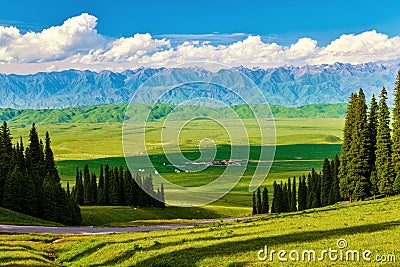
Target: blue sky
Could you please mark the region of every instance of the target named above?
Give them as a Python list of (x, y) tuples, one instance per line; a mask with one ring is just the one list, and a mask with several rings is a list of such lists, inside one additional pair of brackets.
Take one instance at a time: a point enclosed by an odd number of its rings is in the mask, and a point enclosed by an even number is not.
[(21, 1), (2, 1), (0, 11), (0, 73), (32, 73), (40, 71), (50, 71), (74, 68), (95, 70), (110, 69), (116, 71), (141, 67), (167, 67), (193, 62), (208, 61), (217, 62), (230, 66), (239, 66), (268, 68), (286, 65), (300, 66), (305, 65), (331, 64), (337, 62), (356, 64), (371, 62), (400, 62), (400, 1), (333, 1), (329, 4), (320, 4), (324, 1), (220, 1), (216, 0), (188, 1), (122, 1), (86, 0), (54, 1)]
[(0, 25), (15, 25), (22, 29), (27, 29), (36, 31), (50, 26), (60, 24), (68, 18), (85, 12), (96, 16), (99, 20), (97, 27), (98, 31), (104, 35), (115, 37), (129, 36), (135, 33), (149, 33), (153, 35), (174, 34), (243, 33), (261, 35), (266, 39), (275, 40), (281, 44), (287, 44), (301, 37), (310, 37), (317, 40), (321, 44), (326, 44), (338, 36), (345, 33), (358, 33), (373, 29), (391, 36), (400, 35), (400, 1), (330, 1), (329, 5), (321, 1), (220, 1), (216, 0), (188, 1), (108, 1), (100, 0), (34, 1), (19, 0), (15, 1), (3, 1), (0, 11)]

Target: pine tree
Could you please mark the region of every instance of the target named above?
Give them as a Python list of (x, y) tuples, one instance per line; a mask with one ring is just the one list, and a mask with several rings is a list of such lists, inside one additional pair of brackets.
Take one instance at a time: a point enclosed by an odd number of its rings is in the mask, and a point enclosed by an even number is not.
[[(273, 197), (271, 209), (271, 213), (279, 213), (279, 205), (280, 205), (278, 197), (278, 186), (276, 182), (277, 181), (274, 181), (273, 186)], [(254, 198), (255, 200), (255, 197)]]
[(327, 206), (329, 203), (329, 197), (332, 185), (332, 179), (331, 166), (329, 161), (326, 157), (323, 164), (322, 174), (321, 179), (322, 177), (321, 196), (321, 206)]
[[(291, 197), (291, 211), (297, 211), (297, 200), (296, 183), (296, 177), (294, 177), (293, 180), (292, 190)], [(290, 188), (289, 189), (290, 191)]]
[(292, 195), (291, 180), (289, 176), (288, 180), (287, 185), (288, 190), (287, 191), (288, 198), (287, 196), (288, 202), (288, 212), (289, 212), (293, 211), (292, 202)]
[(44, 199), (42, 206), (42, 217), (43, 219), (55, 222), (56, 222), (58, 217), (56, 206), (57, 208), (57, 195), (55, 194), (55, 190), (53, 190), (53, 186), (54, 186), (51, 181), (46, 179), (44, 182), (43, 187), (43, 201)]
[[(161, 184), (160, 189), (160, 201), (161, 205), (160, 203), (161, 207), (160, 205), (161, 208), (165, 208), (165, 195), (164, 186), (165, 185)], [(269, 206), (265, 207), (268, 209), (266, 210), (269, 210)], [(268, 200), (267, 198), (267, 202), (268, 204)], [(267, 193), (268, 195), (268, 192)]]
[(252, 194), (253, 198), (252, 196), (252, 215), (256, 215), (257, 213), (257, 209), (256, 198), (256, 194), (255, 190)]
[(113, 205), (120, 205), (120, 193), (119, 186), (120, 184), (119, 179), (119, 175), (118, 168), (114, 168), (111, 174), (111, 189), (110, 187), (111, 195), (110, 204)]
[(354, 116), (354, 122), (352, 132), (352, 139), (350, 149), (348, 153), (349, 159), (347, 167), (348, 195), (350, 202), (354, 199), (360, 200), (370, 195), (369, 194), (370, 158), (370, 140), (368, 128), (367, 107), (364, 93), (362, 89), (360, 89), (358, 94)]
[(91, 183), (91, 201), (92, 205), (96, 205), (97, 203), (97, 178), (95, 173), (92, 174)]
[(392, 139), (392, 160), (395, 182), (394, 180), (393, 191), (396, 193), (400, 193), (400, 69), (397, 74), (396, 85), (394, 91), (394, 99), (393, 118), (393, 122), (392, 126), (393, 130)]
[(339, 200), (340, 202), (340, 196), (339, 177), (339, 173), (340, 161), (338, 156), (337, 154), (333, 160), (332, 159), (331, 166), (332, 182), (331, 189), (329, 195), (329, 205), (331, 205), (337, 203)]
[(321, 182), (320, 175), (316, 172), (314, 168), (312, 168), (311, 175), (312, 185), (313, 185), (311, 189), (311, 208), (317, 208), (321, 206), (321, 201), (320, 197), (321, 193)]
[(23, 212), (22, 205), (23, 201), (23, 197), (21, 193), (22, 189), (22, 182), (23, 182), (21, 170), (16, 165), (10, 175), (6, 181), (4, 192), (3, 206), (8, 209), (19, 212)]
[(92, 205), (92, 195), (93, 195), (91, 179), (88, 164), (85, 164), (84, 166), (83, 177), (84, 195), (84, 205), (88, 206)]
[(304, 175), (299, 180), (298, 198), (298, 210), (305, 210), (307, 207), (307, 192), (306, 179)]
[(111, 184), (111, 178), (110, 169), (108, 164), (106, 164), (104, 170), (104, 191), (105, 205), (110, 205), (111, 194), (110, 190)]
[[(128, 168), (125, 172), (124, 180), (125, 198), (125, 204), (130, 206), (134, 206), (135, 204), (133, 183), (134, 182), (131, 174)], [(160, 193), (161, 195), (161, 190)]]
[(345, 124), (343, 132), (343, 141), (341, 149), (341, 153), (339, 173), (340, 195), (345, 198), (351, 197), (352, 192), (351, 188), (354, 188), (351, 177), (349, 177), (348, 172), (349, 167), (351, 167), (347, 165), (350, 164), (351, 158), (350, 156), (353, 132), (355, 121), (355, 115), (357, 104), (358, 98), (356, 94), (352, 93), (349, 100), (349, 104), (346, 113)]
[(120, 166), (118, 174), (119, 178), (119, 182), (118, 187), (120, 201), (119, 205), (125, 205), (125, 189), (124, 180), (125, 182), (124, 175), (124, 171), (122, 166)]
[(385, 88), (383, 88), (380, 95), (379, 107), (378, 118), (377, 139), (376, 162), (376, 174), (378, 183), (378, 187), (381, 194), (388, 195), (393, 192), (393, 171), (391, 159), (391, 149), (390, 126), (389, 128), (390, 120), (390, 116), (388, 107), (386, 103), (387, 99), (387, 93)]
[(286, 181), (283, 186), (281, 181), (282, 195), (282, 204), (281, 211), (284, 212), (288, 212), (289, 210), (289, 192), (288, 187)]
[(100, 166), (100, 171), (98, 187), (98, 202), (97, 200), (98, 205), (106, 205), (106, 200), (105, 183), (104, 176), (103, 165)]
[(269, 204), (268, 191), (267, 187), (264, 187), (263, 191), (262, 192), (262, 200), (261, 213), (264, 214), (268, 213), (269, 211)]
[(10, 171), (10, 163), (13, 151), (12, 144), (12, 138), (10, 130), (6, 122), (4, 121), (2, 126), (0, 128), (0, 206), (2, 205), (2, 201), (4, 196), (4, 192), (6, 181), (6, 177), (9, 175)]
[(82, 178), (82, 172), (80, 172), (78, 168), (77, 166), (76, 173), (75, 190), (75, 201), (80, 205), (84, 205), (84, 188)]
[(43, 185), (45, 173), (44, 172), (44, 161), (43, 144), (39, 138), (35, 124), (34, 122), (30, 131), (29, 141), (29, 145), (26, 151), (26, 156), (27, 174), (34, 180), (35, 189), (36, 209), (40, 218), (42, 209), (43, 211), (42, 204), (44, 203), (43, 196)]
[(257, 214), (261, 214), (262, 204), (261, 196), (261, 192), (260, 188), (257, 189), (256, 198), (256, 208)]
[(376, 166), (373, 166), (373, 168), (371, 172), (370, 180), (371, 184), (371, 188), (370, 189), (371, 193), (374, 197), (379, 194), (379, 183), (376, 170)]
[(46, 132), (45, 143), (45, 151), (44, 166), (45, 172), (44, 170), (45, 175), (55, 183), (60, 183), (60, 179), (54, 160), (54, 156), (51, 147), (51, 142), (50, 137), (48, 132)]
[(379, 109), (378, 104), (374, 95), (373, 95), (371, 100), (369, 113), (368, 120), (368, 129), (370, 140), (370, 160), (369, 164), (370, 168), (370, 172), (371, 174), (373, 169), (374, 169), (376, 157), (375, 153), (376, 149), (376, 145), (377, 139), (376, 141), (377, 135), (378, 119), (378, 115)]
[(314, 182), (312, 178), (311, 173), (308, 173), (307, 177), (307, 181), (306, 185), (307, 189), (306, 202), (306, 209), (308, 209), (312, 208), (312, 205), (314, 197)]

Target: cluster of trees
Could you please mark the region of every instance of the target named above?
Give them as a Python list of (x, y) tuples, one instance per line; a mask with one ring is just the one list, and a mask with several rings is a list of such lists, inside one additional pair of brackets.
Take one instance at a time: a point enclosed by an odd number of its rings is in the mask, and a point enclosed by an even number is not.
[(361, 88), (357, 94), (351, 94), (346, 115), (343, 143), (341, 153), (341, 165), (339, 170), (340, 186), (340, 193), (342, 197), (351, 200), (361, 200), (371, 196), (375, 196), (379, 194), (387, 196), (393, 194), (400, 193), (400, 70), (397, 76), (396, 85), (394, 91), (394, 105), (392, 115), (392, 131), (390, 127), (390, 112), (387, 103), (387, 92), (384, 87), (380, 94), (378, 103), (373, 95), (369, 108), (367, 106), (365, 96)]
[(128, 169), (124, 170), (122, 166), (113, 168), (106, 164), (103, 170), (103, 165), (100, 166), (99, 177), (95, 173), (91, 173), (87, 164), (84, 167), (83, 172), (77, 168), (76, 173), (76, 182), (71, 194), (79, 205), (85, 205), (89, 206), (94, 205), (104, 206), (115, 205), (119, 206), (124, 205), (139, 207), (156, 207), (165, 208), (164, 193), (163, 183), (155, 192), (154, 189), (152, 176), (142, 177), (137, 174), (133, 177)]
[[(361, 88), (358, 93), (352, 93), (350, 97), (346, 115), (340, 161), (337, 155), (331, 163), (326, 158), (320, 175), (313, 169), (306, 180), (304, 176), (300, 178), (296, 201), (296, 180), (293, 178), (293, 187), (290, 179), (284, 184), (274, 182), (274, 197), (271, 212), (284, 212), (319, 207), (332, 204), (342, 199), (347, 199), (351, 202), (355, 200), (362, 200), (368, 197), (379, 195), (388, 196), (392, 194), (400, 194), (400, 69), (397, 76), (394, 92), (394, 106), (392, 112), (392, 119), (387, 102), (387, 91), (383, 86), (379, 98), (379, 102), (372, 96), (369, 108), (366, 102), (366, 96)], [(258, 191), (257, 194), (253, 193), (253, 214), (266, 212), (258, 212), (257, 203), (261, 201)]]
[(282, 181), (278, 183), (274, 181), (273, 186), (274, 190), (272, 203), (270, 211), (268, 204), (268, 192), (265, 187), (263, 191), (262, 198), (260, 189), (253, 193), (253, 214), (274, 213), (290, 212), (300, 210), (321, 207), (333, 204), (341, 200), (339, 186), (339, 177), (338, 177), (340, 165), (339, 157), (336, 155), (334, 159), (330, 161), (325, 158), (321, 173), (317, 173), (313, 167), (312, 171), (306, 176), (304, 175), (299, 177), (298, 187), (296, 177), (292, 179), (290, 177), (287, 182), (283, 183)]
[(47, 220), (61, 223), (67, 225), (81, 225), (81, 214), (79, 206), (70, 195), (69, 191), (64, 190), (61, 185), (59, 175), (54, 160), (49, 133), (46, 131), (45, 144), (39, 138), (35, 124), (33, 123), (30, 132), (28, 148), (24, 149), (22, 138), (13, 146), (11, 131), (5, 121), (0, 128), (0, 206), (15, 211), (30, 215)]

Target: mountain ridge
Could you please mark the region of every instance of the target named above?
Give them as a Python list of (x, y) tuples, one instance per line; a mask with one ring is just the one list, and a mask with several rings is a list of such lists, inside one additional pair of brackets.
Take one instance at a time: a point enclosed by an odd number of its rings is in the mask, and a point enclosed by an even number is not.
[[(346, 102), (351, 92), (357, 91), (361, 86), (364, 90), (368, 98), (373, 94), (377, 95), (383, 86), (390, 90), (394, 85), (397, 72), (400, 67), (400, 64), (383, 64), (371, 63), (355, 65), (339, 63), (329, 65), (307, 65), (300, 67), (290, 66), (264, 69), (237, 67), (213, 72), (200, 68), (142, 68), (120, 72), (114, 72), (107, 70), (96, 72), (85, 70), (68, 70), (57, 72), (42, 72), (28, 75), (6, 74), (0, 74), (0, 107), (6, 108), (23, 109), (64, 108), (68, 107), (129, 102), (132, 95), (138, 87), (150, 78), (164, 70), (170, 70), (168, 78), (177, 82), (189, 80), (196, 80), (196, 77), (207, 77), (221, 83), (234, 79), (234, 73), (239, 71), (249, 77), (261, 90), (269, 104), (285, 106), (300, 106), (318, 103), (339, 103)], [(178, 90), (169, 104), (177, 104), (181, 101), (197, 97), (209, 96), (200, 89), (196, 89), (189, 93)], [(141, 103), (151, 98), (151, 91), (148, 96), (142, 96)], [(258, 99), (250, 99), (250, 103), (258, 103)], [(226, 104), (231, 105), (236, 103), (232, 102)]]

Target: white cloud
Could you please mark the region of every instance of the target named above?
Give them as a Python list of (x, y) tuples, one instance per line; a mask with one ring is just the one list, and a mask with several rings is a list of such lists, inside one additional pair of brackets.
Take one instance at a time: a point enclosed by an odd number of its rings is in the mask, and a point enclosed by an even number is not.
[(138, 33), (132, 36), (115, 39), (107, 38), (98, 33), (96, 29), (97, 18), (85, 13), (67, 20), (62, 25), (50, 27), (39, 32), (28, 32), (22, 35), (20, 30), (13, 26), (7, 27), (0, 26), (0, 72), (30, 73), (39, 71), (60, 70), (73, 68), (97, 70), (108, 69), (119, 71), (129, 68), (136, 68), (141, 66), (156, 67), (168, 67), (183, 63), (203, 61), (213, 61), (233, 66), (243, 65), (249, 67), (272, 67), (286, 65), (318, 64), (339, 62), (357, 64), (365, 62), (400, 59), (400, 36), (391, 37), (373, 30), (357, 34), (347, 34), (339, 37), (326, 46), (319, 47), (317, 41), (307, 37), (301, 38), (296, 42), (287, 46), (263, 41), (260, 36), (254, 36), (242, 34), (232, 35), (220, 35), (226, 37), (229, 42), (221, 42), (217, 45), (212, 41), (218, 39), (218, 34), (212, 34), (205, 39), (196, 40), (200, 35), (186, 35), (188, 39), (174, 35), (166, 35), (161, 38), (155, 38), (148, 33)]
[(28, 32), (24, 34), (20, 34), (18, 30), (16, 31), (14, 27), (3, 27), (0, 30), (0, 62), (32, 63), (52, 61), (57, 60), (61, 60), (73, 55), (79, 51), (87, 51), (91, 49), (96, 48), (105, 44), (105, 38), (99, 34), (95, 28), (97, 24), (97, 18), (93, 16), (84, 13), (82, 15), (68, 19), (60, 26), (53, 26), (38, 33), (34, 32)]
[(322, 49), (312, 62), (317, 63), (330, 63), (338, 61), (340, 62), (357, 64), (369, 61), (392, 60), (400, 57), (400, 37), (397, 36), (390, 39), (387, 35), (374, 31), (368, 31), (357, 35), (353, 34), (343, 35), (338, 38)]

